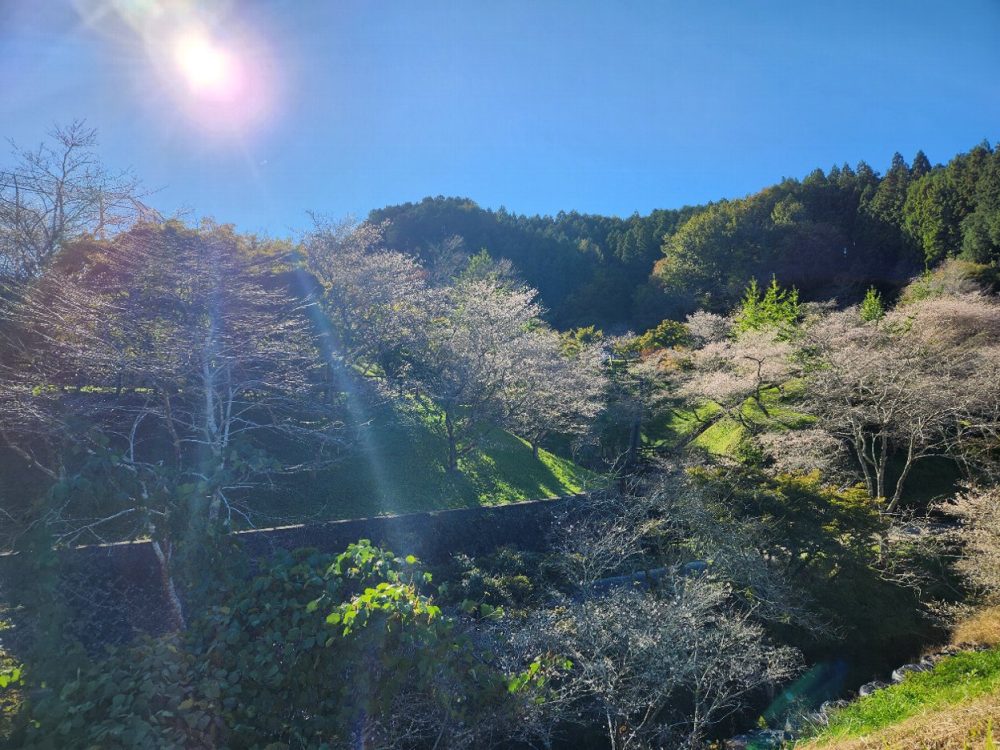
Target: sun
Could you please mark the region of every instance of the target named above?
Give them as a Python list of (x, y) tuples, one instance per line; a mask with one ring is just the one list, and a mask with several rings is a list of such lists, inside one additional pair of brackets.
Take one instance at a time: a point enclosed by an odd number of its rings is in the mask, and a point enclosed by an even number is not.
[(174, 61), (179, 71), (192, 93), (209, 98), (218, 99), (227, 99), (235, 95), (238, 87), (238, 62), (231, 51), (222, 46), (203, 33), (190, 33), (178, 38), (174, 45)]
[(199, 137), (209, 133), (230, 141), (256, 133), (280, 114), (279, 100), (283, 77), (280, 61), (275, 54), (274, 37), (265, 29), (257, 29), (235, 14), (238, 3), (228, 0), (72, 0), (87, 27), (102, 29), (132, 53), (139, 41), (149, 64), (132, 66), (137, 88), (143, 94), (143, 102), (162, 127), (193, 126)]

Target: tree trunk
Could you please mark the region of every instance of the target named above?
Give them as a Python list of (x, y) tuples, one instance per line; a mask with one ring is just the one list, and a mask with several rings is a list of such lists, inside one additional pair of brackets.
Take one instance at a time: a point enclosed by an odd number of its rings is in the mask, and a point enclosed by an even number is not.
[(458, 456), (456, 435), (454, 422), (451, 417), (451, 411), (445, 410), (445, 422), (449, 453), (447, 468), (449, 472), (457, 472), (458, 468)]
[(214, 525), (218, 520), (220, 516), (222, 504), (222, 498), (220, 490), (216, 489), (212, 494), (208, 509), (208, 520), (210, 525)]
[(186, 629), (186, 623), (181, 602), (170, 569), (170, 554), (169, 547), (166, 552), (159, 541), (153, 540), (151, 544), (159, 564), (161, 580), (167, 601), (171, 624), (174, 630), (180, 631)]
[(908, 448), (906, 461), (899, 477), (897, 480), (893, 496), (887, 507), (888, 512), (894, 511), (900, 502), (905, 482), (916, 459), (914, 453), (914, 447), (912, 439)]
[(630, 429), (629, 442), (627, 456), (627, 464), (629, 467), (636, 466), (639, 447), (641, 440), (641, 416), (637, 416), (633, 421)]

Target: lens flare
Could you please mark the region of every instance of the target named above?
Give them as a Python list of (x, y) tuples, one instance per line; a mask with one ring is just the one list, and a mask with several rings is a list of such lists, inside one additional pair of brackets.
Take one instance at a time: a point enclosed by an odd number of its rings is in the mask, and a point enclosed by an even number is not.
[(137, 89), (150, 113), (161, 125), (194, 128), (199, 134), (216, 134), (226, 138), (250, 135), (267, 123), (278, 112), (279, 74), (271, 40), (255, 29), (252, 16), (241, 12), (242, 4), (225, 0), (73, 0), (85, 28), (102, 35), (124, 52), (137, 51), (145, 63), (133, 68)]
[(222, 48), (206, 37), (199, 34), (189, 34), (182, 37), (175, 43), (174, 56), (177, 67), (194, 94), (221, 99), (227, 98), (235, 93), (238, 81), (237, 62), (229, 51)]

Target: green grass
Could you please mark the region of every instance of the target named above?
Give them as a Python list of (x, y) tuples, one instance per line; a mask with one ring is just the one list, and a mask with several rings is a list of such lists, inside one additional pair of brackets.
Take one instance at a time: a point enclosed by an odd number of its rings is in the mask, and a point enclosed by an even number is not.
[(878, 691), (832, 714), (829, 725), (814, 737), (817, 743), (865, 735), (896, 724), (920, 713), (965, 702), (1000, 690), (1000, 648), (987, 651), (962, 653), (942, 660), (929, 672), (908, 674), (902, 683)]
[(745, 401), (742, 407), (742, 415), (755, 424), (769, 430), (798, 429), (806, 427), (814, 423), (816, 418), (798, 411), (790, 406), (788, 402), (798, 397), (801, 393), (803, 385), (800, 381), (791, 381), (784, 385), (780, 391), (776, 388), (770, 388), (761, 392), (762, 409), (755, 399), (749, 398)]
[(718, 417), (721, 411), (719, 406), (711, 402), (706, 402), (692, 409), (677, 408), (669, 410), (664, 417), (651, 423), (646, 429), (644, 437), (647, 444), (656, 448), (676, 448), (683, 445), (699, 434)]
[[(676, 449), (687, 446), (701, 449), (715, 455), (734, 457), (739, 446), (748, 436), (747, 429), (737, 420), (724, 414), (719, 406), (711, 402), (705, 402), (693, 408), (670, 410), (666, 416), (650, 425), (645, 434), (646, 444), (659, 449)], [(814, 423), (814, 418), (796, 410), (789, 403), (801, 394), (803, 383), (797, 380), (784, 384), (781, 390), (773, 387), (762, 392), (763, 409), (754, 399), (748, 398), (741, 407), (742, 416), (747, 421), (766, 430), (800, 429)]]
[(724, 416), (716, 421), (691, 441), (690, 446), (702, 449), (714, 455), (723, 456), (733, 456), (741, 442), (747, 437), (746, 429), (734, 419), (728, 416)]
[(324, 471), (287, 477), (274, 491), (255, 490), (252, 505), (259, 523), (274, 524), (314, 520), (327, 520), (508, 503), (572, 494), (600, 485), (602, 477), (542, 449), (536, 459), (526, 441), (498, 429), (484, 434), (476, 450), (460, 459), (460, 473), (446, 472), (447, 445), (437, 413), (418, 406), (403, 407), (383, 407), (369, 415), (370, 423), (359, 430), (355, 444), (341, 462)]

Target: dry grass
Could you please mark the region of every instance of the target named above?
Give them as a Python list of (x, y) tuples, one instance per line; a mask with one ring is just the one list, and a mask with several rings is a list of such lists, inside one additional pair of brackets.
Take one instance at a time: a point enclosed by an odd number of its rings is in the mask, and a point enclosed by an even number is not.
[(1000, 605), (984, 609), (959, 623), (953, 631), (952, 640), (953, 644), (973, 644), (991, 646), (1000, 645)]
[(797, 744), (795, 750), (981, 750), (990, 746), (986, 740), (987, 731), (992, 726), (994, 738), (1000, 734), (1000, 694), (991, 694), (966, 703), (944, 707), (911, 717), (899, 723), (861, 737)]

